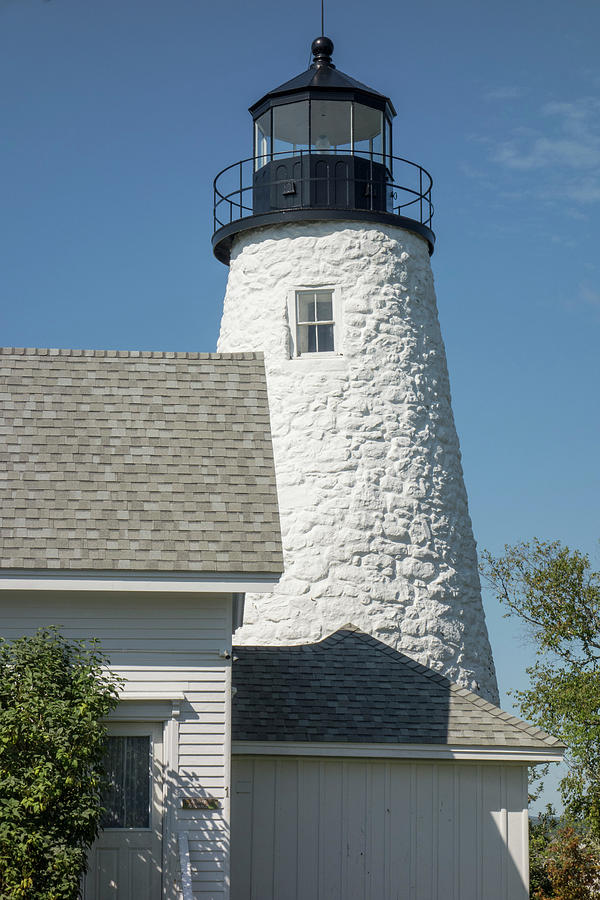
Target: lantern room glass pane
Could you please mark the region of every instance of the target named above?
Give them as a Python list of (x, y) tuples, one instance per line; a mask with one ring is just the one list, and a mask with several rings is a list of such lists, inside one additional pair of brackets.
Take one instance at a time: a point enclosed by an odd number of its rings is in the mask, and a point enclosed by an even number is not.
[(273, 107), (273, 145), (275, 153), (287, 153), (293, 155), (300, 151), (308, 149), (308, 135), (309, 105), (307, 100)]
[(383, 146), (382, 142), (383, 122), (383, 112), (373, 109), (362, 104), (354, 104), (354, 150), (362, 155), (373, 155), (374, 161), (383, 163)]
[(311, 148), (315, 151), (322, 153), (333, 151), (342, 152), (351, 150), (351, 101), (312, 100), (311, 105)]
[(110, 736), (107, 740), (105, 763), (107, 774), (107, 783), (101, 799), (105, 811), (102, 821), (102, 828), (127, 828), (146, 829), (150, 827), (151, 771), (151, 740), (149, 736)]
[(392, 169), (392, 124), (390, 119), (386, 117), (385, 124), (385, 130), (386, 138), (385, 142), (386, 146), (386, 150), (385, 150), (387, 161), (387, 166), (391, 173)]
[(271, 120), (270, 111), (267, 111), (255, 121), (255, 169), (258, 169), (267, 164), (271, 155)]

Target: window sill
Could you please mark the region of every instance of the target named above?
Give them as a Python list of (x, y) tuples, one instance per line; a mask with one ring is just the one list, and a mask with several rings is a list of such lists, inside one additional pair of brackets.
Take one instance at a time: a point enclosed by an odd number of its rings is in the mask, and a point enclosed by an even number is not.
[(294, 360), (313, 360), (316, 358), (320, 358), (339, 359), (343, 358), (343, 354), (333, 351), (316, 351), (314, 352), (308, 352), (290, 357)]
[(342, 354), (331, 352), (305, 353), (304, 355), (292, 357), (287, 361), (291, 364), (316, 370), (344, 370), (347, 366), (347, 361)]

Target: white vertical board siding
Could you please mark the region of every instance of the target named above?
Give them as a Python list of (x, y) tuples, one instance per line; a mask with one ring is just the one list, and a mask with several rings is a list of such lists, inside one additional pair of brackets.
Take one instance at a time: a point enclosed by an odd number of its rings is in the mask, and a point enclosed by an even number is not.
[(237, 756), (233, 760), (231, 900), (525, 900), (528, 896), (527, 817), (527, 767), (516, 765), (389, 761), (383, 760)]
[[(218, 654), (223, 650), (231, 651), (231, 595), (178, 593), (160, 594), (89, 592), (84, 593), (24, 592), (0, 594), (0, 634), (8, 640), (32, 633), (42, 626), (59, 625), (65, 637), (81, 639), (98, 638), (113, 670), (127, 679), (122, 699), (174, 698), (174, 716), (165, 723), (166, 774), (163, 877), (165, 899), (179, 900), (178, 831), (187, 831), (189, 839), (193, 893), (196, 900), (227, 900), (229, 888), (229, 794), (230, 739), (228, 729), (230, 686), (230, 664)], [(219, 798), (221, 809), (200, 811), (181, 809), (182, 796), (208, 796)], [(120, 720), (126, 721), (126, 702), (120, 711)], [(135, 704), (138, 720), (140, 703)]]

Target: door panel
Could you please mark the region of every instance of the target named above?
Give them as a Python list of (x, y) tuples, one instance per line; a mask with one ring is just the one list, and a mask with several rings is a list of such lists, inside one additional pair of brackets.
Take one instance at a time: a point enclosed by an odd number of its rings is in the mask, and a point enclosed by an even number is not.
[[(97, 850), (95, 879), (94, 877), (96, 891), (95, 896), (104, 900), (117, 896), (117, 885), (119, 878), (119, 867), (118, 850), (114, 849), (101, 849)], [(90, 869), (90, 877), (92, 873)]]
[(129, 850), (128, 874), (129, 878), (129, 897), (137, 896), (139, 897), (152, 896), (152, 861), (151, 854), (146, 850)]
[(160, 900), (161, 895), (163, 782), (162, 777), (162, 726), (157, 724), (134, 724), (119, 723), (110, 726), (107, 753), (107, 768), (109, 772), (109, 788), (104, 799), (105, 808), (104, 829), (90, 852), (88, 873), (84, 891), (85, 900), (140, 900)]

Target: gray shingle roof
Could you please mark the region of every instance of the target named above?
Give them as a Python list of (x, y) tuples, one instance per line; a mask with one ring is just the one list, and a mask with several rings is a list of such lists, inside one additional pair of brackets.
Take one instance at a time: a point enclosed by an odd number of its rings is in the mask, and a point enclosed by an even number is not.
[(279, 574), (283, 568), (267, 394), (262, 353), (215, 354), (17, 349), (0, 349), (0, 568), (29, 569), (172, 571), (195, 573)]
[(234, 646), (233, 680), (236, 690), (232, 706), (232, 737), (237, 741), (342, 742), (470, 745), (535, 749), (562, 748), (559, 741), (533, 726), (504, 712), (472, 692), (455, 684), (349, 624), (319, 643), (293, 646)]

